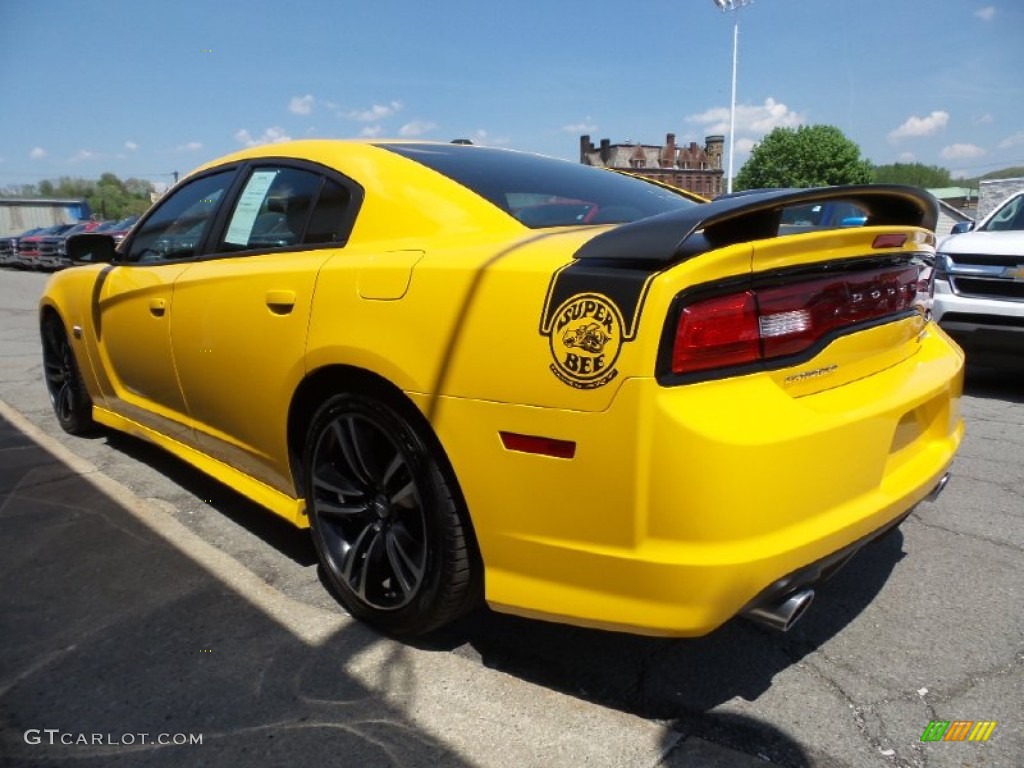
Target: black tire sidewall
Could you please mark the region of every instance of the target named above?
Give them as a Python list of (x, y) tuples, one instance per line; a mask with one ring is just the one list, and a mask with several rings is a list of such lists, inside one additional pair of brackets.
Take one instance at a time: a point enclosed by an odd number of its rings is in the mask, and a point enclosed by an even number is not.
[[(429, 445), (403, 415), (380, 399), (358, 393), (343, 393), (331, 397), (320, 408), (311, 423), (304, 450), (303, 467), (303, 486), (312, 536), (327, 582), (347, 610), (355, 617), (388, 633), (403, 636), (422, 634), (438, 625), (435, 617), (445, 598), (443, 578), (448, 569), (445, 559), (450, 557), (453, 516), (456, 512), (452, 495)], [(425, 521), (426, 549), (424, 579), (411, 601), (400, 608), (386, 610), (367, 605), (351, 589), (339, 574), (333, 553), (327, 551), (313, 504), (312, 474), (315, 449), (325, 430), (338, 416), (344, 414), (355, 414), (369, 419), (386, 432), (403, 453), (420, 493)]]
[(47, 392), (57, 420), (63, 430), (71, 435), (83, 435), (91, 432), (96, 428), (92, 416), (92, 402), (85, 387), (84, 382), (75, 353), (63, 323), (56, 317), (50, 316), (43, 322), (44, 350), (49, 343), (44, 336), (48, 333), (53, 333), (53, 342), (65, 346), (70, 357), (70, 373), (71, 381), (67, 382), (71, 389), (71, 413), (65, 418), (61, 413), (57, 396), (53, 391), (50, 382), (46, 381)]

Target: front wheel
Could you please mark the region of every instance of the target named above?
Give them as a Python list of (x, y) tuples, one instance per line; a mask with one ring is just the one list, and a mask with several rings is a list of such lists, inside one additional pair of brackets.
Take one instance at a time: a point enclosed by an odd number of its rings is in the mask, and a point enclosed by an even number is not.
[(49, 316), (44, 321), (41, 329), (45, 380), (51, 403), (60, 426), (67, 432), (74, 435), (86, 434), (96, 429), (92, 417), (92, 403), (84, 384), (69, 340), (63, 324), (54, 316)]
[(314, 543), (329, 582), (350, 614), (393, 635), (420, 635), (453, 620), (473, 604), (478, 576), (465, 512), (453, 478), (449, 480), (431, 442), (402, 410), (381, 399), (359, 393), (344, 393), (331, 397), (316, 413), (307, 436), (304, 469), (305, 496)]

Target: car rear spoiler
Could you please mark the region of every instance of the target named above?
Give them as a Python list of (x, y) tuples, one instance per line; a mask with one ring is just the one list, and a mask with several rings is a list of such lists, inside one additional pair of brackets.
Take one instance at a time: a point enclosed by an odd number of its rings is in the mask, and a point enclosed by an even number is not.
[(595, 237), (582, 246), (575, 255), (576, 259), (618, 263), (624, 266), (665, 267), (694, 257), (708, 251), (734, 244), (778, 237), (783, 210), (790, 207), (836, 200), (853, 203), (867, 212), (866, 226), (917, 226), (934, 231), (938, 215), (938, 203), (931, 194), (917, 187), (894, 185), (856, 185), (805, 189), (767, 189), (740, 193), (682, 210), (666, 213), (625, 224)]

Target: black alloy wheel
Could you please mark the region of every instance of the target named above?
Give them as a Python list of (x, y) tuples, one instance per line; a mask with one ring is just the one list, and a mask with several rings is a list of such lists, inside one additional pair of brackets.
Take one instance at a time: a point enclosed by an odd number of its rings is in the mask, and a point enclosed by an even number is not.
[(401, 411), (383, 400), (362, 394), (346, 393), (329, 398), (314, 418), (308, 434), (304, 466), (307, 509), (316, 548), (328, 580), (344, 606), (355, 617), (394, 635), (420, 635), (455, 619), (474, 603), (477, 573), (459, 493), (447, 478), (431, 444)]
[(49, 397), (59, 424), (67, 432), (74, 435), (86, 434), (94, 430), (95, 426), (92, 417), (92, 403), (84, 384), (69, 339), (62, 323), (54, 315), (45, 319), (42, 326), (42, 338), (44, 373)]

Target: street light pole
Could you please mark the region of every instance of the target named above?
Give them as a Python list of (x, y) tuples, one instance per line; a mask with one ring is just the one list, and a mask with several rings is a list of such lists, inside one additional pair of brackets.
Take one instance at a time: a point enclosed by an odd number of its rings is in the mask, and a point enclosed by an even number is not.
[[(734, 17), (733, 44), (731, 91), (729, 142), (727, 179), (727, 193), (731, 193), (733, 188), (733, 175), (736, 105), (738, 50), (738, 12)], [(754, 0), (713, 0), (714, 4), (723, 12), (735, 11), (749, 4)]]

